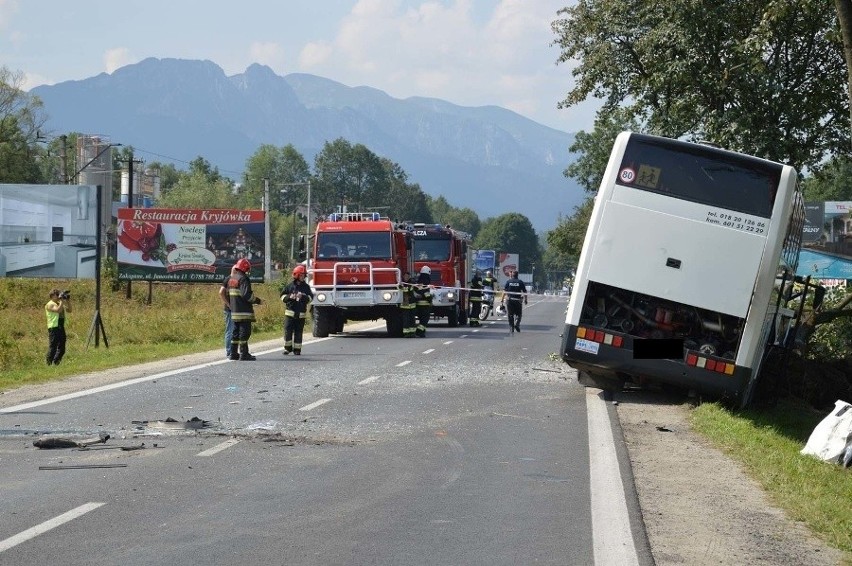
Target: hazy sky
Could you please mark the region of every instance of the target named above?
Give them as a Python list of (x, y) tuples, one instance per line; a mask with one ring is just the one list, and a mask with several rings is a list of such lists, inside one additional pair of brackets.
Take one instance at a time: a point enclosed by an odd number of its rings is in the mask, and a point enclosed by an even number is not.
[(353, 86), (371, 86), (399, 99), (414, 96), (436, 97), (461, 106), (498, 105), (548, 126), (568, 132), (591, 128), (596, 105), (589, 103), (561, 111), (555, 107), (573, 85), (570, 65), (556, 63), (559, 54), (550, 25), (559, 10), (574, 0), (87, 0), (0, 0), (0, 65), (25, 74), (24, 88), (88, 78), (149, 57), (211, 60), (229, 75), (240, 73), (253, 63), (269, 65), (279, 76), (302, 71)]

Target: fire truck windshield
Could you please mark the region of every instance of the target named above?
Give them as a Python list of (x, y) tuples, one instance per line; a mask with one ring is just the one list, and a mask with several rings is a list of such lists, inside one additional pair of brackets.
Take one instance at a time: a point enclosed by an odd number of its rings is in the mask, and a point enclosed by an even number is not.
[(321, 260), (328, 259), (341, 259), (347, 261), (362, 258), (389, 259), (391, 255), (391, 235), (387, 232), (323, 232), (317, 235), (317, 259)]
[(433, 238), (427, 239), (415, 237), (413, 244), (413, 253), (415, 261), (445, 261), (449, 259), (450, 255), (450, 240), (446, 238), (436, 239)]

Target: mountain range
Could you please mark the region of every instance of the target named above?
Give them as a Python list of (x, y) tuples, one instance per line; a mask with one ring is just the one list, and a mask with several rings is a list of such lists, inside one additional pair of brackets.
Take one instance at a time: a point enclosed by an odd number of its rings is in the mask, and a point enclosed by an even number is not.
[(570, 216), (583, 197), (581, 188), (561, 173), (572, 160), (568, 149), (575, 136), (540, 124), (499, 106), (463, 107), (439, 99), (419, 97), (396, 99), (380, 90), (364, 86), (352, 87), (310, 74), (277, 75), (267, 66), (253, 64), (240, 74), (229, 76), (212, 61), (152, 58), (86, 79), (36, 87), (29, 91), (43, 101), (48, 118), (46, 128), (55, 133), (76, 132), (108, 136), (112, 142), (133, 146), (148, 161), (173, 162), (179, 169), (199, 155), (226, 175), (238, 181), (247, 159), (261, 144), (292, 145), (311, 163), (324, 144), (339, 138), (362, 144), (376, 154), (399, 164), (423, 191), (433, 197), (443, 196), (452, 206), (471, 208), (483, 219), (514, 211), (527, 216), (538, 233), (556, 226), (559, 215)]

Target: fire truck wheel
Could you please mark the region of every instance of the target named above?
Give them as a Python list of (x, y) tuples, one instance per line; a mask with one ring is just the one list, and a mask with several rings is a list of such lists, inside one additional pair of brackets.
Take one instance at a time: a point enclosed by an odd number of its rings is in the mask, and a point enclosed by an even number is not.
[(330, 325), (330, 317), (327, 308), (314, 308), (314, 318), (312, 332), (312, 336), (320, 338), (324, 338), (329, 335)]
[(447, 318), (448, 322), (448, 326), (453, 328), (458, 327), (459, 323), (459, 317), (458, 306), (456, 306), (448, 313)]
[(386, 326), (389, 337), (403, 337), (403, 321), (401, 313), (394, 313), (388, 315), (386, 318)]

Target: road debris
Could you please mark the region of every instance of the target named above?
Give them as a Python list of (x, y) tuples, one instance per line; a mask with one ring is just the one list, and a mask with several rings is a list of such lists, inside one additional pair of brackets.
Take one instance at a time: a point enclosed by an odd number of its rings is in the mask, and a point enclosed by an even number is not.
[(111, 436), (105, 433), (100, 433), (97, 438), (82, 440), (75, 440), (71, 438), (63, 437), (46, 437), (38, 439), (33, 442), (33, 446), (43, 449), (85, 448), (97, 444), (104, 444)]

